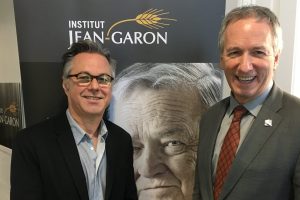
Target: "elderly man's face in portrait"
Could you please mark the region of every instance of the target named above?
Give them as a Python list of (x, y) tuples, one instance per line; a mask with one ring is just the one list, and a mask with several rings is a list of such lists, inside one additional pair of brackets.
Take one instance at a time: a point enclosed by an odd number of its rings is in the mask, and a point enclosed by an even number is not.
[(129, 96), (121, 100), (117, 101), (114, 107), (115, 115), (115, 123), (122, 127), (131, 134), (134, 148), (134, 163), (135, 175), (139, 198), (141, 200), (153, 200), (157, 199), (180, 200), (188, 200), (192, 199), (192, 195), (194, 182), (194, 176), (200, 116), (201, 114), (201, 104), (196, 92), (188, 92), (182, 89), (178, 89), (166, 90), (162, 89), (158, 90), (139, 88), (131, 92)]

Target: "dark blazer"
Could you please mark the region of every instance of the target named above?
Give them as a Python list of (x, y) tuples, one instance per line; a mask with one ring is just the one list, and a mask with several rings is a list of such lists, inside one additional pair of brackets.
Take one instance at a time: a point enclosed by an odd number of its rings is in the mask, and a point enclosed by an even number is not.
[[(11, 168), (11, 200), (89, 200), (85, 177), (81, 164), (79, 155), (66, 114), (62, 114), (53, 118), (51, 118), (31, 127), (23, 130), (19, 133), (14, 141), (13, 146)], [(118, 126), (108, 121), (105, 121), (109, 133), (106, 139), (107, 171), (107, 176), (105, 196), (105, 200), (132, 200), (137, 199), (137, 194), (134, 177), (133, 166), (133, 149), (130, 135)]]
[[(233, 162), (232, 167), (225, 182), (220, 195), (220, 200), (300, 200), (300, 100), (284, 92), (274, 85), (269, 95), (263, 105), (257, 117), (251, 127)], [(195, 186), (193, 200), (213, 200), (212, 159), (215, 143), (219, 129), (229, 103), (229, 98), (226, 98), (212, 107), (203, 117), (200, 126), (200, 136), (195, 181)], [(272, 126), (267, 126), (264, 122), (268, 119), (272, 119)]]

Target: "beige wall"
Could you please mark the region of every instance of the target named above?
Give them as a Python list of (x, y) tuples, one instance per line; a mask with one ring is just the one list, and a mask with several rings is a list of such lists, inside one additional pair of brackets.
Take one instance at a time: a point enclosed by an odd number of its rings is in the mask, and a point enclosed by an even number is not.
[(13, 0), (0, 0), (0, 83), (17, 82), (21, 82), (21, 81), (18, 52), (17, 46), (17, 42), (15, 22), (13, 6)]
[(11, 149), (5, 147), (1, 145), (0, 146), (0, 199), (3, 200), (9, 200), (10, 186), (10, 171), (11, 153)]
[[(13, 6), (13, 0), (0, 0), (0, 83), (21, 82), (21, 81), (18, 52), (17, 46), (17, 42), (15, 22)], [(10, 165), (11, 149), (9, 149), (0, 145), (0, 200), (9, 200), (10, 184)]]

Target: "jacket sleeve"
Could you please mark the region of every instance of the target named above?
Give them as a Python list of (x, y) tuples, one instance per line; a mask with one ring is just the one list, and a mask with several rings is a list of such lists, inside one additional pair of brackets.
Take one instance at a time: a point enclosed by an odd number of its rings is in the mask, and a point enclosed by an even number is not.
[(127, 183), (128, 183), (126, 191), (126, 199), (129, 200), (136, 200), (138, 199), (137, 194), (137, 190), (134, 176), (133, 159), (133, 150), (132, 141), (130, 137), (130, 143), (128, 149), (129, 147), (128, 164), (128, 178)]
[(41, 177), (39, 166), (36, 154), (34, 148), (31, 144), (30, 140), (24, 136), (21, 131), (17, 136), (13, 142), (11, 164), (11, 183), (10, 200), (43, 200), (42, 182)]

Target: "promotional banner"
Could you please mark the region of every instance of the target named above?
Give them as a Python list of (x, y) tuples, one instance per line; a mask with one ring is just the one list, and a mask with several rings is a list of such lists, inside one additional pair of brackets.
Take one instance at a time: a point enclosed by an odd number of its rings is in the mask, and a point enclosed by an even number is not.
[(225, 2), (217, 0), (190, 0), (186, 1), (178, 0), (166, 0), (162, 1), (156, 0), (126, 0), (122, 1), (114, 0), (88, 0), (84, 1), (74, 0), (67, 0), (61, 1), (57, 0), (47, 1), (29, 0), (25, 1), (19, 0), (14, 0), (17, 34), (25, 108), (26, 122), (28, 126), (56, 113), (65, 107), (63, 91), (61, 85), (61, 56), (72, 42), (83, 39), (91, 39), (99, 42), (110, 49), (112, 55), (117, 61), (118, 72), (130, 65), (137, 62), (157, 62), (198, 63), (218, 63), (217, 36), (221, 20), (224, 15)]
[(194, 172), (201, 114), (210, 106), (221, 98), (222, 74), (218, 66), (219, 58), (217, 43), (218, 32), (225, 10), (225, 1), (215, 0), (166, 0), (162, 1), (154, 0), (126, 0), (122, 1), (112, 0), (89, 0), (83, 1), (75, 0), (53, 1), (37, 0), (14, 0), (22, 82), (27, 126), (30, 126), (46, 118), (66, 109), (66, 100), (62, 87), (62, 75), (61, 56), (74, 41), (88, 39), (101, 43), (110, 50), (113, 58), (117, 60), (117, 73), (113, 88), (113, 98), (109, 108), (107, 117), (127, 131), (132, 137), (134, 149), (134, 165), (137, 188), (139, 193), (139, 199), (144, 200), (162, 199), (191, 200), (194, 181)]
[(0, 144), (5, 146), (11, 148), (12, 142), (12, 140), (16, 134), (18, 130), (19, 130), (25, 127), (25, 122), (22, 102), (22, 98), (21, 87), (20, 83), (0, 83)]

